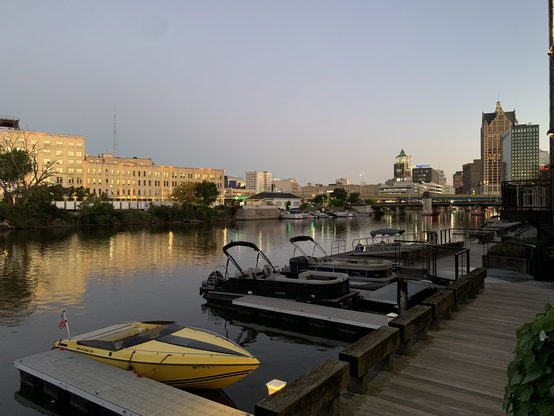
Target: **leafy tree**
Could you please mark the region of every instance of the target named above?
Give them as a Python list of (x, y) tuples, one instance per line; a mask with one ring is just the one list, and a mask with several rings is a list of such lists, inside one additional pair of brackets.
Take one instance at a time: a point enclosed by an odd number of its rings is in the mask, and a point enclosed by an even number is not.
[(324, 202), (325, 198), (323, 194), (319, 194), (321, 195), (316, 195), (313, 199), (313, 203), (316, 204), (322, 205)]
[(342, 201), (347, 200), (348, 196), (348, 192), (343, 188), (335, 188), (331, 194), (331, 198)]
[(198, 198), (200, 202), (208, 206), (213, 204), (217, 199), (219, 195), (219, 191), (215, 183), (204, 180), (202, 183), (197, 183), (194, 188), (196, 197)]
[[(19, 202), (25, 204), (36, 189), (43, 184), (47, 183), (53, 175), (53, 170), (52, 166), (57, 163), (56, 159), (42, 164), (42, 168), (39, 169), (39, 159), (40, 149), (34, 141), (29, 140), (29, 132), (15, 131), (9, 135), (5, 136), (5, 141), (0, 144), (0, 187), (4, 188), (5, 195), (8, 200), (7, 202), (13, 202), (13, 196), (19, 197)], [(6, 189), (10, 195), (6, 196)]]
[(192, 203), (196, 202), (195, 187), (195, 183), (182, 183), (174, 188), (170, 197), (171, 200), (182, 202), (188, 202)]
[(349, 194), (347, 199), (348, 201), (351, 205), (355, 205), (361, 202), (360, 195), (360, 193), (354, 192), (350, 194)]
[(31, 173), (32, 169), (32, 164), (30, 156), (26, 150), (13, 148), (7, 148), (5, 149), (0, 149), (0, 151), (4, 151), (0, 155), (0, 185), (4, 193), (4, 198), (7, 203), (13, 203), (14, 195), (17, 193), (19, 184), (24, 181), (25, 177)]

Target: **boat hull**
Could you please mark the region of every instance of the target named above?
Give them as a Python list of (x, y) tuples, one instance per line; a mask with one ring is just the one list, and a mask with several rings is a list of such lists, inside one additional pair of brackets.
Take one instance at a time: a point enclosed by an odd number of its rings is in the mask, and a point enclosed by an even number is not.
[[(233, 342), (216, 334), (189, 328), (184, 329), (167, 334), (130, 347), (117, 349), (116, 345), (122, 341), (115, 336), (105, 335), (100, 337), (87, 334), (72, 339), (56, 341), (54, 347), (71, 351), (91, 359), (135, 373), (139, 377), (146, 377), (176, 387), (188, 388), (219, 389), (234, 383), (252, 372), (259, 366), (259, 361)], [(134, 324), (119, 324), (108, 328), (107, 334), (117, 334), (123, 330), (129, 332), (128, 327)], [(123, 338), (125, 343), (142, 334), (140, 333)]]

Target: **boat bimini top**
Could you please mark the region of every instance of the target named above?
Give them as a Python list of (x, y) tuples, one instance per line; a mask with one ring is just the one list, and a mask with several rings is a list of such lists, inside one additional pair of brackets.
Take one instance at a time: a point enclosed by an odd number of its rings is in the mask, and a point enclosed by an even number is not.
[[(312, 237), (308, 236), (298, 236), (296, 237), (292, 237), (289, 241), (294, 245), (293, 258), (294, 258), (297, 250), (303, 256), (311, 262), (326, 261), (331, 261), (328, 255), (320, 244), (315, 241)], [(298, 243), (305, 242), (312, 242), (312, 247), (310, 255), (308, 254), (302, 249)]]

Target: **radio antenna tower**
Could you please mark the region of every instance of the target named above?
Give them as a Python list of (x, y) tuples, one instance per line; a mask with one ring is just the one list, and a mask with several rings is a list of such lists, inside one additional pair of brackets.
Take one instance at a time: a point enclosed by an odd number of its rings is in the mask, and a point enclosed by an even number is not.
[(116, 111), (114, 108), (114, 128), (113, 143), (113, 147), (112, 154), (113, 152), (113, 157), (116, 157), (118, 152), (117, 141), (117, 132), (116, 115)]

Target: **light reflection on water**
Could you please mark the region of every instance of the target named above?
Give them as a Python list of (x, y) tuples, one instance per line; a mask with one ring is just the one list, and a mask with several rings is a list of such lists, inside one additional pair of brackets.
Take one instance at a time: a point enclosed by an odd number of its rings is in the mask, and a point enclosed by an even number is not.
[(80, 229), (57, 229), (33, 231), (11, 231), (0, 234), (0, 345), (3, 351), (0, 368), (4, 376), (0, 380), (0, 399), (11, 415), (38, 414), (35, 410), (24, 407), (13, 398), (19, 387), (19, 377), (13, 366), (13, 360), (48, 350), (56, 338), (65, 337), (67, 333), (58, 330), (57, 323), (62, 309), (66, 309), (72, 334), (84, 333), (119, 321), (165, 319), (210, 330), (229, 337), (244, 346), (261, 361), (261, 367), (243, 380), (226, 388), (225, 392), (240, 410), (253, 412), (255, 404), (265, 396), (265, 383), (274, 378), (290, 381), (327, 359), (338, 357), (338, 352), (352, 340), (345, 336), (334, 339), (306, 328), (285, 328), (258, 322), (248, 322), (224, 311), (206, 306), (199, 294), (200, 284), (215, 267), (226, 262), (221, 247), (232, 241), (243, 240), (253, 242), (261, 248), (275, 265), (285, 266), (294, 249), (288, 239), (298, 235), (310, 235), (329, 252), (334, 239), (344, 239), (348, 246), (353, 239), (369, 236), (369, 230), (381, 228), (400, 228), (412, 233), (449, 227), (477, 227), (483, 219), (460, 213), (438, 217), (421, 217), (415, 214), (400, 216), (387, 215), (380, 218), (359, 217), (354, 219), (285, 221), (275, 220), (212, 224)]

